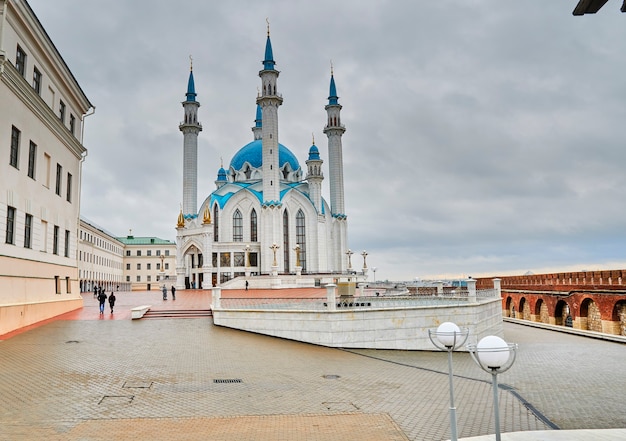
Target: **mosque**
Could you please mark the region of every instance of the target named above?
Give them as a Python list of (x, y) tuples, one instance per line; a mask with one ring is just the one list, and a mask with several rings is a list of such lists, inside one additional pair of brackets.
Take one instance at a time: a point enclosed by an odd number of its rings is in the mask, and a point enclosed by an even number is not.
[(207, 289), (237, 277), (251, 278), (264, 275), (277, 277), (281, 275), (344, 274), (351, 269), (350, 252), (347, 248), (347, 220), (344, 203), (342, 140), (345, 128), (341, 121), (341, 111), (332, 70), (324, 131), (328, 139), (328, 160), (330, 205), (322, 196), (323, 175), (322, 170), (323, 159), (314, 141), (309, 149), (305, 171), (290, 149), (279, 142), (278, 110), (284, 100), (278, 89), (279, 72), (276, 68), (268, 29), (263, 66), (259, 73), (261, 84), (256, 100), (256, 119), (252, 130), (254, 139), (235, 153), (227, 169), (222, 165), (217, 173), (216, 189), (205, 198), (198, 209), (198, 170), (197, 153), (198, 137), (203, 128), (198, 119), (199, 103), (196, 99), (193, 66), (190, 71), (184, 109), (184, 119), (179, 128), (183, 135), (183, 202), (177, 223), (176, 250), (176, 285), (178, 289), (201, 288)]

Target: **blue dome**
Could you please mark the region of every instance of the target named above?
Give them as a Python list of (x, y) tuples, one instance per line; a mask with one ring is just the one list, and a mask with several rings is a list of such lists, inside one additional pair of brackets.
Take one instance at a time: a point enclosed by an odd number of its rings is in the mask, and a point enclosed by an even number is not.
[(312, 145), (309, 150), (309, 155), (308, 160), (320, 160), (319, 151), (317, 147), (318, 146)]
[(227, 171), (222, 168), (221, 167), (218, 171), (217, 181), (227, 181)]
[[(247, 162), (254, 168), (260, 168), (262, 165), (262, 140), (258, 139), (242, 147), (233, 157), (230, 164), (230, 167), (237, 171), (241, 170), (245, 162)], [(300, 167), (299, 163), (295, 156), (288, 148), (281, 144), (279, 144), (279, 167), (281, 168), (288, 162), (293, 171), (298, 170)]]

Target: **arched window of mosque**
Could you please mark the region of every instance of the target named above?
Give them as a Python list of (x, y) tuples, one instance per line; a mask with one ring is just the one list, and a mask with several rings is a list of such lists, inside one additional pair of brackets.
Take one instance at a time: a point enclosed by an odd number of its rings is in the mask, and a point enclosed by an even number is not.
[(251, 175), (251, 169), (249, 165), (247, 165), (245, 171), (245, 173), (246, 179), (250, 179)]
[(214, 206), (213, 220), (214, 230), (214, 241), (217, 242), (219, 241), (219, 213), (218, 206), (216, 203)]
[(263, 93), (265, 96), (266, 92), (266, 85), (264, 85), (263, 88)]
[(296, 217), (296, 242), (300, 249), (299, 254), (300, 265), (304, 271), (306, 269), (306, 235), (305, 220), (305, 216), (302, 210), (298, 210)]
[(289, 175), (289, 171), (286, 165), (283, 169), (283, 176), (286, 181)]
[(257, 214), (255, 210), (256, 209), (252, 209), (250, 216), (250, 239), (253, 243), (254, 242), (258, 241), (257, 234)]
[(289, 222), (288, 213), (286, 209), (283, 213), (283, 246), (284, 264), (284, 268), (285, 272), (288, 272), (290, 267), (289, 264), (289, 255), (290, 251), (289, 242)]
[(241, 213), (238, 208), (233, 215), (233, 242), (239, 242), (243, 241), (243, 218)]

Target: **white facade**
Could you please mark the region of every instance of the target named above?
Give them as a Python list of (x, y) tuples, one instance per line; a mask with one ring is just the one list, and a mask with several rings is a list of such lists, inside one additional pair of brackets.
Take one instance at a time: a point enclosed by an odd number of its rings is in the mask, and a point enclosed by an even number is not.
[(82, 144), (83, 119), (93, 107), (25, 0), (0, 0), (0, 230), (2, 234), (0, 245), (0, 334), (81, 307), (77, 257), (81, 170), (86, 150)]
[(135, 291), (160, 290), (164, 283), (168, 288), (175, 282), (176, 246), (175, 242), (154, 237), (138, 237), (130, 235), (117, 239), (124, 244), (123, 271), (123, 285), (124, 289)]
[(112, 235), (93, 223), (81, 217), (78, 247), (78, 255), (79, 277), (81, 292), (93, 291), (95, 287), (101, 287), (107, 291), (123, 291), (130, 290), (130, 283), (125, 282), (123, 277), (124, 259), (124, 244)]
[[(202, 200), (198, 212), (185, 209), (196, 205), (187, 202), (191, 185), (197, 181), (197, 166), (188, 166), (188, 158), (198, 156), (189, 152), (190, 145), (197, 149), (197, 137), (201, 127), (198, 121), (195, 85), (191, 73), (185, 103), (185, 122), (179, 126), (184, 135), (183, 174), (183, 198), (185, 202), (177, 223), (177, 289), (201, 286), (204, 290), (236, 277), (269, 274), (344, 274), (347, 270), (347, 217), (344, 212), (343, 166), (341, 139), (345, 129), (340, 120), (340, 109), (332, 73), (329, 101), (326, 107), (328, 124), (323, 128), (328, 137), (332, 206), (322, 198), (323, 175), (321, 169), (323, 161), (315, 144), (310, 147), (305, 178), (299, 162), (290, 150), (280, 143), (278, 110), (283, 101), (278, 86), (279, 71), (275, 70), (271, 43), (268, 33), (263, 68), (259, 73), (261, 84), (257, 98), (257, 114), (251, 142), (237, 151), (227, 169), (220, 168), (216, 182), (217, 189)], [(325, 120), (320, 105), (320, 124)]]

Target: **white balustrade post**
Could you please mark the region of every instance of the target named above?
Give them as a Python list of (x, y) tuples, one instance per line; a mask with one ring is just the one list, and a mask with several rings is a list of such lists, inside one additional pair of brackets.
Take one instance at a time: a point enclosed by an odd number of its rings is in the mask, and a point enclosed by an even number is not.
[(476, 302), (476, 280), (470, 278), (470, 279), (467, 280), (468, 296), (468, 300), (471, 302)]
[(212, 309), (220, 309), (221, 307), (221, 287), (213, 287), (212, 290)]
[(332, 311), (336, 310), (336, 291), (337, 285), (333, 284), (329, 284), (326, 286), (327, 292), (327, 304), (328, 310)]

